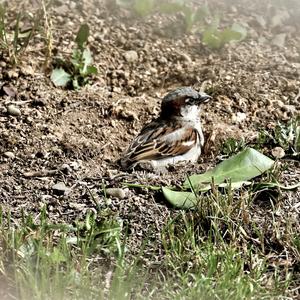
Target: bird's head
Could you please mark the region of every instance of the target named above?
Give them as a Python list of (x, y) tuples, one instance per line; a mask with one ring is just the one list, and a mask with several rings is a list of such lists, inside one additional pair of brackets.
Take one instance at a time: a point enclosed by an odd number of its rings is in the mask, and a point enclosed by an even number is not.
[(193, 88), (189, 87), (183, 87), (175, 90), (169, 93), (163, 98), (161, 108), (161, 117), (165, 119), (176, 118), (181, 118), (185, 120), (195, 120), (199, 118), (199, 114), (201, 109), (201, 104), (208, 102), (212, 97), (203, 92), (196, 92)]

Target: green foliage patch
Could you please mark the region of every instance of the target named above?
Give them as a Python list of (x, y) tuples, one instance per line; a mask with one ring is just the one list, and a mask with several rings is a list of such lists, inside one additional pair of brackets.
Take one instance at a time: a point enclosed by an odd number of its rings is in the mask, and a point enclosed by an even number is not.
[[(121, 7), (131, 10), (136, 16), (145, 17), (148, 15), (156, 13), (171, 15), (181, 14), (184, 21), (184, 26), (183, 31), (186, 33), (197, 32), (201, 33), (203, 44), (212, 49), (220, 49), (226, 44), (234, 41), (238, 42), (246, 38), (247, 34), (246, 28), (239, 24), (235, 23), (230, 27), (220, 29), (219, 23), (219, 17), (211, 13), (207, 5), (200, 6), (191, 4), (187, 1), (181, 0), (166, 1), (150, 0), (117, 0), (116, 4)], [(174, 24), (173, 26), (178, 26), (178, 24)]]
[(87, 46), (87, 42), (89, 35), (89, 26), (86, 24), (82, 24), (80, 28), (75, 39), (76, 47), (73, 51), (71, 58), (66, 60), (59, 60), (60, 67), (53, 69), (51, 76), (51, 79), (55, 86), (65, 87), (68, 86), (72, 87), (74, 89), (78, 89), (82, 86), (86, 85), (89, 81), (91, 76), (97, 74), (97, 68), (93, 64), (93, 59), (92, 54), (90, 50)]

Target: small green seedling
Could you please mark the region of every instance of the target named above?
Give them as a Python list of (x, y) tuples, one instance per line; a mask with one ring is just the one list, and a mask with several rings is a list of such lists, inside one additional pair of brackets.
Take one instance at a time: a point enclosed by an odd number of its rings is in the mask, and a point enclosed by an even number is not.
[[(183, 0), (172, 0), (168, 1), (150, 0), (115, 0), (115, 4), (118, 6), (134, 12), (137, 16), (144, 17), (153, 13), (159, 13), (169, 15), (181, 14), (184, 22), (183, 29), (184, 33), (198, 32), (202, 33), (202, 42), (210, 48), (213, 49), (220, 49), (226, 44), (232, 41), (241, 41), (246, 37), (247, 31), (244, 27), (238, 24), (234, 24), (230, 27), (223, 29), (224, 30), (219, 29), (219, 18), (217, 17), (212, 18), (208, 6), (204, 5), (200, 7), (194, 6)], [(207, 18), (213, 19), (211, 25), (207, 27)]]
[(87, 46), (87, 42), (89, 35), (89, 28), (87, 24), (82, 24), (78, 32), (75, 40), (77, 47), (73, 51), (72, 55), (70, 59), (66, 61), (60, 61), (61, 66), (53, 70), (51, 75), (51, 79), (55, 86), (59, 86), (63, 87), (70, 86), (74, 89), (77, 89), (87, 84), (89, 81), (91, 75), (97, 74), (97, 68), (92, 65), (93, 61), (92, 54)]
[(225, 140), (221, 148), (221, 153), (226, 156), (230, 156), (236, 154), (241, 151), (246, 147), (246, 143), (244, 139), (243, 138), (239, 140), (238, 140), (234, 138), (227, 138), (229, 139)]
[(294, 118), (287, 123), (286, 124), (282, 123), (278, 123), (274, 129), (269, 131), (265, 130), (261, 132), (259, 137), (259, 141), (261, 145), (269, 145), (273, 147), (278, 146), (282, 147), (287, 153), (293, 156), (300, 156), (300, 117)]
[(185, 32), (191, 32), (195, 25), (200, 23), (204, 23), (205, 17), (209, 15), (209, 11), (207, 6), (200, 7), (196, 9), (195, 8), (188, 5), (185, 2), (181, 1), (177, 1), (175, 2), (171, 2), (161, 3), (158, 7), (158, 11), (161, 13), (172, 15), (177, 13), (181, 13), (183, 15), (184, 21), (184, 27)]
[(218, 29), (219, 25), (219, 18), (215, 16), (215, 20), (212, 23), (210, 27), (205, 30), (202, 34), (202, 42), (210, 48), (213, 49), (221, 49), (226, 44), (233, 41), (240, 41), (246, 38), (247, 32), (247, 30), (242, 26), (238, 24), (234, 24), (230, 27), (226, 28), (222, 30)]

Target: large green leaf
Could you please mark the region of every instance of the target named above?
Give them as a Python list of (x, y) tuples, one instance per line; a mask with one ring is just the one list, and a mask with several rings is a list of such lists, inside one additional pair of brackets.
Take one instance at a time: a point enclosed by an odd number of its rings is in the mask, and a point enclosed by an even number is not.
[[(173, 206), (182, 209), (190, 209), (196, 207), (200, 199), (193, 192), (181, 191), (175, 191), (169, 188), (162, 187), (163, 194), (166, 200)], [(300, 181), (296, 184), (289, 186), (284, 186), (277, 182), (264, 182), (253, 185), (253, 187), (256, 192), (261, 190), (270, 189), (276, 188), (284, 190), (292, 190), (296, 189), (300, 187)], [(243, 185), (248, 185), (252, 183), (248, 181), (243, 182), (237, 182), (229, 186), (234, 189), (239, 188)], [(220, 184), (219, 187), (223, 187), (228, 186), (228, 184)]]
[(51, 80), (54, 84), (56, 86), (60, 86), (65, 87), (70, 80), (71, 79), (71, 75), (65, 71), (64, 70), (63, 68), (53, 69), (51, 76)]
[(203, 174), (190, 176), (184, 183), (184, 188), (189, 188), (191, 184), (195, 190), (209, 190), (211, 186), (212, 178), (215, 185), (219, 185), (226, 182), (226, 181), (230, 181), (231, 185), (234, 185), (240, 182), (244, 182), (262, 174), (273, 166), (274, 161), (256, 150), (251, 148), (247, 148), (235, 156), (222, 162), (214, 168), (210, 170)]
[(166, 200), (175, 207), (185, 209), (189, 209), (195, 207), (197, 204), (197, 198), (195, 194), (191, 192), (177, 191), (175, 191), (165, 187), (162, 187), (163, 194)]

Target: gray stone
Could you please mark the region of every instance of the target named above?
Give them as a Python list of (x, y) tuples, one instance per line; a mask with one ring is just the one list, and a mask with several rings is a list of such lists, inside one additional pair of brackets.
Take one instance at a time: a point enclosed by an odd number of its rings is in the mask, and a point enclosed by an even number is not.
[(120, 199), (124, 199), (127, 195), (128, 191), (127, 189), (117, 188), (108, 188), (106, 189), (106, 193), (108, 196), (115, 197)]
[(67, 195), (71, 190), (70, 188), (66, 186), (63, 182), (60, 182), (56, 183), (56, 184), (52, 186), (52, 191), (53, 189), (54, 194), (59, 195)]
[(7, 113), (10, 115), (16, 116), (20, 116), (21, 114), (21, 113), (20, 109), (13, 105), (9, 105), (7, 108)]
[(124, 54), (124, 57), (127, 62), (132, 63), (138, 60), (138, 54), (137, 52), (133, 50), (128, 50), (130, 51), (126, 51)]
[(278, 159), (283, 158), (285, 156), (285, 152), (283, 148), (279, 147), (274, 147), (276, 148), (273, 148), (271, 152), (273, 156), (274, 157)]
[(3, 152), (3, 156), (7, 158), (14, 159), (15, 158), (15, 154), (12, 152), (8, 151), (4, 153)]

